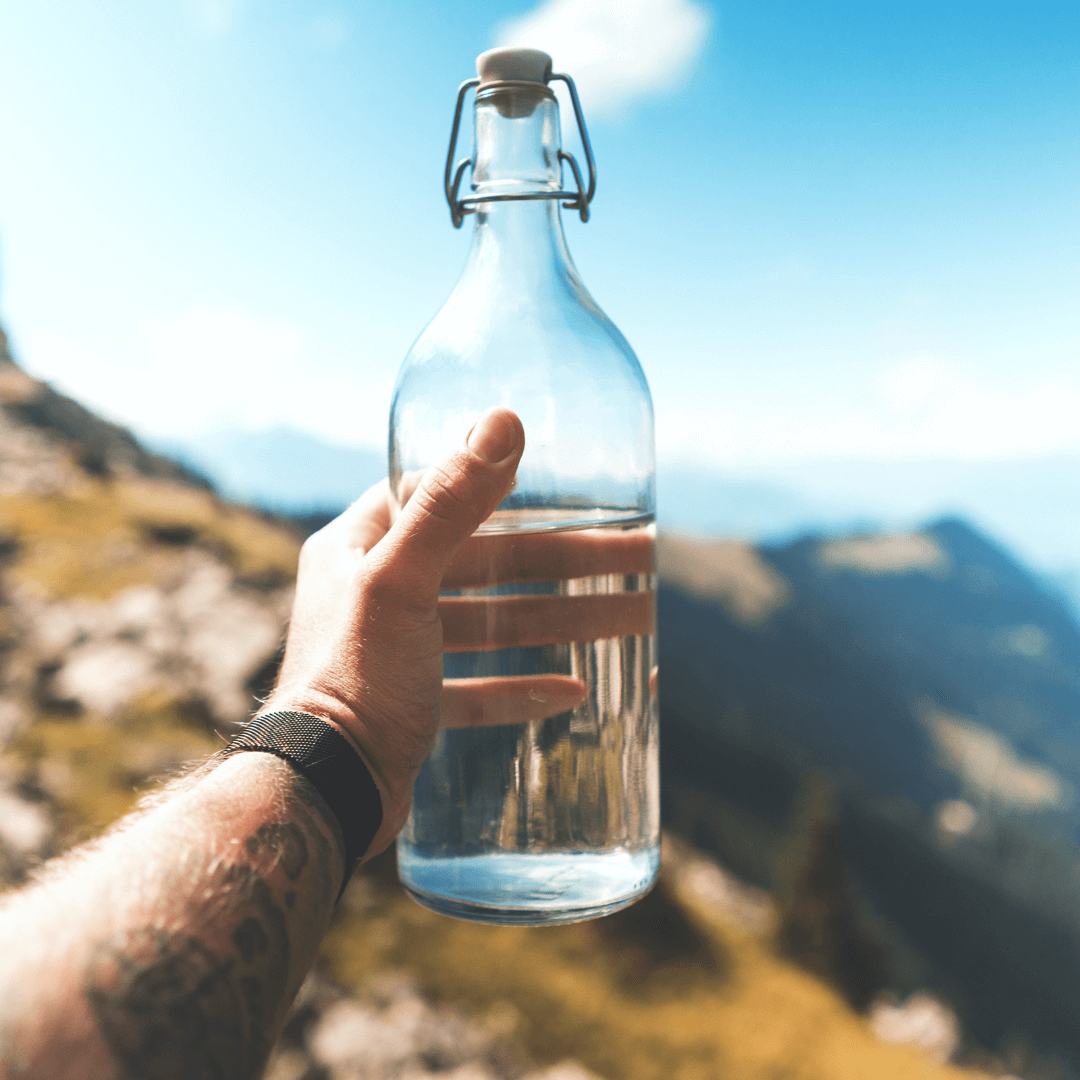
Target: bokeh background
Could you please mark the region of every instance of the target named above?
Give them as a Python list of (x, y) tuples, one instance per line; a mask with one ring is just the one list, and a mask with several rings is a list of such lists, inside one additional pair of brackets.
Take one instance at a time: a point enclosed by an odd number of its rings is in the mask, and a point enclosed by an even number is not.
[(431, 917), (401, 900), (385, 865), (360, 878), (275, 1065), (281, 1077), (422, 1075), (659, 1077), (952, 1075), (944, 1063), (1033, 1079), (1078, 1076), (1080, 943), (1080, 356), (1080, 7), (1063, 3), (748, 3), (741, 0), (551, 0), (473, 4), (168, 0), (156, 3), (9, 0), (0, 11), (0, 317), (10, 348), (0, 359), (4, 762), (0, 846), (8, 879), (123, 812), (136, 789), (243, 718), (272, 677), (298, 539), (383, 474), (388, 403), (398, 363), (461, 273), (470, 229), (452, 230), (440, 181), (455, 91), (482, 49), (507, 42), (545, 48), (578, 82), (600, 170), (591, 222), (567, 216), (568, 241), (588, 288), (636, 348), (654, 392), (659, 466), (665, 811), (670, 851), (663, 888), (634, 914), (558, 931), (488, 931)]

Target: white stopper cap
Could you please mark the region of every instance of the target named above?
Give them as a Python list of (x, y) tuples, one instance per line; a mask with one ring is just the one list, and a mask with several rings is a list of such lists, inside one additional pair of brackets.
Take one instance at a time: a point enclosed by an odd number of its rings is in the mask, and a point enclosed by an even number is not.
[(476, 65), (481, 87), (490, 83), (508, 81), (546, 83), (552, 72), (552, 59), (547, 53), (535, 49), (511, 47), (501, 47), (486, 51), (478, 56)]

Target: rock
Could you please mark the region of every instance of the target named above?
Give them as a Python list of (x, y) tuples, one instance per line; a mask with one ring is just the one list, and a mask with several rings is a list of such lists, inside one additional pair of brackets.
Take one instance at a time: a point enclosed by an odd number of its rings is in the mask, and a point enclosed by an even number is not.
[(70, 451), (53, 444), (44, 433), (12, 424), (4, 417), (0, 415), (0, 425), (3, 429), (3, 436), (0, 440), (0, 494), (20, 494), (47, 495), (76, 490), (85, 477)]
[(71, 651), (53, 679), (52, 696), (59, 701), (77, 703), (83, 710), (106, 715), (112, 714), (139, 692), (154, 685), (157, 673), (154, 654), (136, 644), (119, 641), (92, 641)]
[(292, 1048), (280, 1049), (273, 1054), (263, 1075), (263, 1080), (305, 1080), (312, 1074), (312, 1066), (308, 1057), (301, 1051)]
[[(334, 1080), (425, 1080), (437, 1077), (441, 1080), (520, 1080), (522, 1055), (503, 1053), (510, 1033), (505, 1010), (494, 1009), (488, 1017), (472, 1018), (452, 1006), (432, 1004), (420, 994), (411, 978), (404, 972), (391, 972), (372, 977), (362, 995), (346, 995), (326, 1007), (310, 1028), (305, 1042), (315, 1067), (326, 1069)], [(565, 1080), (578, 1080), (577, 1076), (568, 1075)], [(555, 1074), (549, 1080), (563, 1080)]]
[(253, 676), (274, 657), (281, 642), (292, 589), (258, 590), (239, 585), (232, 570), (210, 553), (193, 549), (183, 555), (181, 569), (164, 586), (135, 585), (109, 602), (95, 603), (85, 600), (42, 600), (27, 589), (13, 593), (39, 666), (47, 671), (43, 692), (46, 703), (70, 711), (112, 715), (142, 692), (162, 688), (177, 697), (198, 697), (207, 703), (214, 720), (226, 725), (246, 721), (256, 704), (247, 685)]
[(440, 1080), (501, 1080), (498, 1075), (485, 1066), (475, 1063), (471, 1063), (454, 1069), (448, 1072), (440, 1071), (436, 1072), (426, 1071), (419, 1073), (409, 1073), (401, 1080), (425, 1080), (436, 1077)]
[(8, 742), (27, 727), (32, 719), (30, 710), (25, 703), (13, 698), (5, 697), (0, 697), (0, 750), (4, 747)]
[(871, 1006), (869, 1017), (870, 1026), (878, 1038), (886, 1042), (910, 1044), (927, 1052), (936, 1060), (944, 1064), (951, 1059), (960, 1044), (961, 1034), (959, 1022), (955, 1014), (934, 996), (924, 991), (913, 993), (903, 1004), (880, 999)]
[(673, 834), (665, 832), (663, 840), (663, 858), (677, 885), (727, 919), (754, 934), (765, 935), (775, 930), (778, 922), (777, 906), (771, 895), (764, 890), (745, 883), (714, 860), (696, 850)]
[(334, 1078), (363, 1080), (390, 1077), (400, 1072), (419, 1054), (419, 1030), (425, 1008), (419, 999), (398, 1002), (386, 1009), (380, 1009), (356, 1000), (344, 1000), (330, 1007), (316, 1026), (309, 1043), (314, 1060), (330, 1069)]
[(56, 831), (54, 820), (48, 806), (26, 799), (0, 780), (0, 888), (18, 884), (24, 880), (28, 871), (50, 854)]
[(568, 1059), (538, 1073), (530, 1073), (524, 1080), (603, 1080), (599, 1075), (587, 1069), (579, 1063), (571, 1059)]
[(38, 855), (45, 847), (53, 832), (53, 824), (46, 808), (39, 804), (31, 802), (10, 791), (0, 788), (0, 840), (17, 855), (25, 857)]

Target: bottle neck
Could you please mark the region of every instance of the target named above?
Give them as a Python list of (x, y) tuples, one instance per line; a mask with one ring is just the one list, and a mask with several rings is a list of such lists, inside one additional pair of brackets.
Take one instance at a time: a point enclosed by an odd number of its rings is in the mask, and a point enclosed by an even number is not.
[[(478, 95), (476, 104), (472, 188), (476, 196), (552, 192), (561, 190), (560, 131), (558, 103), (545, 85), (534, 84), (502, 84)], [(563, 233), (559, 200), (547, 198), (482, 202), (475, 209), (476, 222), (467, 271), (480, 272), (491, 287), (524, 295), (543, 286), (545, 278), (565, 278), (568, 273), (576, 277)]]
[(541, 289), (547, 279), (562, 278), (574, 271), (562, 228), (559, 205), (556, 199), (479, 204), (475, 216), (476, 222), (466, 272), (483, 275), (491, 290), (527, 295)]

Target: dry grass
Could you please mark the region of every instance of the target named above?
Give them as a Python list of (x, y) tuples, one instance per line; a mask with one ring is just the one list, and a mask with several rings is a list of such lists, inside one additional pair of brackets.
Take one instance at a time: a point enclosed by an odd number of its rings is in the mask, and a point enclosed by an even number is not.
[(384, 881), (370, 878), (355, 883), (324, 950), (343, 985), (361, 985), (370, 973), (406, 967), (438, 999), (453, 1001), (479, 1014), (510, 1004), (520, 1017), (517, 1033), (534, 1059), (545, 1065), (572, 1056), (608, 1080), (959, 1080), (984, 1075), (936, 1063), (913, 1048), (883, 1044), (828, 986), (778, 957), (770, 940), (751, 933), (684, 890), (669, 866), (657, 895), (638, 906), (648, 914), (635, 920), (631, 910), (595, 923), (547, 928), (492, 927), (452, 920), (421, 909)]
[(167, 482), (143, 480), (88, 481), (77, 493), (45, 497), (20, 495), (0, 495), (0, 513), (5, 535), (18, 544), (18, 559), (11, 572), (14, 581), (31, 589), (43, 599), (77, 598), (104, 601), (133, 585), (166, 583), (177, 564), (178, 550), (193, 542), (211, 547), (226, 558), (242, 578), (261, 585), (290, 581), (295, 573), (299, 544), (293, 536), (248, 510), (226, 506), (207, 492)]
[(40, 719), (10, 747), (11, 755), (36, 785), (49, 795), (61, 811), (66, 841), (72, 842), (92, 837), (133, 808), (139, 794), (153, 779), (170, 775), (186, 762), (200, 760), (221, 747), (221, 740), (187, 720), (182, 702), (162, 693), (149, 693), (136, 700), (119, 718), (46, 716)]

